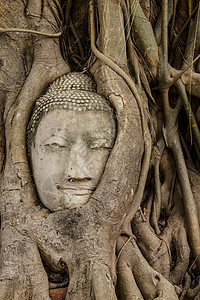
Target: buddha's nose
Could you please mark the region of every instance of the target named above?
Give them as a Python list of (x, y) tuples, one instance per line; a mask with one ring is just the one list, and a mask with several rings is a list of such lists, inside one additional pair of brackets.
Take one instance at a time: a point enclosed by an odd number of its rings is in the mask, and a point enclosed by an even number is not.
[(87, 158), (87, 147), (85, 143), (83, 141), (79, 140), (73, 145), (72, 145), (65, 165), (64, 174), (64, 179), (67, 181), (86, 180), (90, 180), (92, 179), (89, 173), (89, 162)]

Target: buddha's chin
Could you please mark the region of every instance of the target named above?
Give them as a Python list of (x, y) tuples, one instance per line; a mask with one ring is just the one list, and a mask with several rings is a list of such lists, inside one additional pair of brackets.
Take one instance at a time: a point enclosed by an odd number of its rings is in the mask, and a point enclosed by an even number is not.
[(86, 204), (89, 200), (90, 196), (92, 195), (92, 191), (85, 190), (77, 191), (72, 190), (74, 191), (72, 192), (68, 191), (66, 194), (66, 192), (62, 192), (58, 194), (49, 192), (43, 192), (40, 199), (44, 206), (50, 210), (50, 211), (54, 212), (58, 211), (82, 206)]

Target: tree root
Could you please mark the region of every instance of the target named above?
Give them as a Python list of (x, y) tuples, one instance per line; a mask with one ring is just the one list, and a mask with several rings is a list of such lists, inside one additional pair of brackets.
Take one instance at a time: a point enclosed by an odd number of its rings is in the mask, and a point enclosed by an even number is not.
[[(141, 207), (151, 154), (151, 138), (147, 122), (147, 103), (141, 98), (142, 90), (135, 87), (134, 82), (128, 74), (128, 60), (138, 59), (131, 43), (135, 39), (139, 50), (148, 61), (150, 71), (157, 79), (159, 62), (158, 49), (150, 23), (144, 14), (140, 5), (131, 14), (132, 19), (127, 29), (126, 36), (130, 39), (126, 42), (123, 14), (128, 25), (128, 12), (133, 6), (133, 0), (122, 2), (123, 15), (120, 6), (120, 1), (97, 1), (98, 8), (104, 6), (109, 7), (110, 11), (98, 11), (99, 22), (98, 51), (95, 44), (94, 3), (90, 0), (91, 26), (91, 44), (94, 55), (98, 58), (90, 69), (96, 80), (98, 88), (110, 101), (116, 109), (118, 121), (118, 136), (101, 181), (86, 207), (56, 214), (51, 214), (44, 209), (35, 206), (37, 198), (33, 187), (26, 155), (26, 126), (35, 100), (49, 83), (70, 70), (60, 55), (58, 40), (47, 38), (61, 35), (57, 32), (56, 16), (47, 4), (55, 2), (62, 18), (64, 17), (58, 0), (44, 1), (28, 0), (27, 18), (30, 18), (30, 28), (36, 28), (35, 31), (13, 28), (17, 31), (35, 34), (33, 46), (34, 54), (33, 66), (16, 101), (6, 103), (5, 123), (6, 127), (7, 154), (2, 191), (2, 251), (3, 255), (0, 277), (2, 279), (0, 299), (49, 299), (47, 277), (40, 258), (40, 253), (44, 262), (59, 272), (69, 268), (70, 282), (66, 299), (116, 299), (114, 284), (116, 280), (114, 254), (116, 239), (121, 231), (131, 237), (120, 236), (117, 242), (118, 295), (120, 299), (126, 300), (160, 299), (171, 300), (178, 299), (172, 284), (179, 284), (188, 266), (189, 258), (189, 249), (183, 217), (177, 204), (177, 191), (174, 197), (175, 206), (173, 210), (169, 199), (173, 192), (174, 168), (162, 168), (161, 156), (166, 145), (173, 151), (188, 219), (189, 234), (195, 257), (199, 257), (199, 230), (196, 211), (177, 130), (177, 121), (181, 106), (180, 97), (174, 110), (171, 110), (168, 91), (170, 84), (179, 84), (182, 80), (189, 91), (191, 78), (188, 71), (184, 71), (172, 80), (169, 75), (168, 64), (168, 34), (166, 29), (170, 18), (165, 18), (169, 11), (168, 1), (163, 0), (164, 5), (162, 55), (160, 60), (162, 67), (159, 87), (163, 98), (165, 117), (160, 155), (155, 160), (155, 191), (148, 186), (151, 199), (146, 205), (144, 215)], [(192, 95), (199, 95), (199, 74), (192, 72), (194, 85), (191, 90)], [(71, 25), (70, 12), (72, 1), (68, 0), (66, 6), (67, 25)], [(199, 286), (192, 290), (187, 286), (186, 297), (194, 297), (199, 291)], [(138, 65), (134, 69), (136, 82), (140, 83), (139, 73), (145, 70)], [(162, 210), (169, 218), (162, 227), (159, 223)], [(16, 232), (9, 232), (10, 227), (15, 227), (25, 244), (18, 243)], [(28, 254), (38, 263), (31, 265), (23, 264)], [(12, 266), (6, 268), (8, 250), (14, 253), (9, 262)], [(23, 260), (17, 261), (19, 254), (16, 249), (24, 249)], [(140, 165), (144, 142), (145, 147), (141, 173), (139, 179)], [(78, 42), (82, 60), (85, 55), (82, 45)], [(146, 92), (152, 100), (150, 87), (147, 81)], [(25, 273), (21, 283), (17, 276), (18, 272)], [(13, 245), (6, 245), (6, 233), (10, 239)], [(75, 39), (79, 41), (79, 35), (72, 29)], [(136, 233), (139, 250), (133, 237)], [(142, 84), (148, 79), (144, 73)], [(160, 168), (162, 173), (164, 182), (160, 179)], [(29, 286), (27, 295), (22, 293)], [(153, 203), (154, 193), (158, 201)], [(76, 219), (82, 222), (77, 227)], [(133, 217), (132, 230), (129, 225)], [(42, 33), (46, 38), (37, 37)], [(20, 80), (25, 78), (25, 70)], [(10, 273), (12, 281), (7, 281)], [(175, 18), (174, 14), (172, 26), (172, 32)], [(132, 41), (129, 34), (132, 29)], [(84, 257), (86, 248), (88, 257)], [(199, 201), (197, 194), (194, 200)], [(52, 34), (45, 34), (43, 30)], [(23, 288), (17, 290), (18, 285)], [(78, 59), (75, 53), (74, 60)], [(143, 135), (142, 142), (141, 127)]]
[(161, 60), (162, 64), (161, 67), (160, 86), (160, 90), (162, 97), (164, 111), (165, 121), (165, 128), (163, 132), (166, 144), (172, 152), (176, 163), (178, 177), (183, 197), (183, 201), (186, 215), (188, 220), (188, 232), (190, 241), (195, 257), (197, 257), (198, 265), (200, 269), (200, 231), (197, 212), (194, 198), (192, 193), (184, 158), (180, 142), (178, 131), (177, 122), (178, 114), (180, 110), (180, 100), (176, 105), (175, 109), (171, 109), (169, 101), (169, 90), (168, 85), (170, 81), (170, 76), (168, 66), (168, 33), (167, 10), (167, 0), (163, 0), (163, 12), (162, 43)]
[(169, 251), (170, 243), (169, 244), (166, 238), (166, 242), (157, 236), (152, 228), (148, 222), (143, 222), (141, 216), (139, 212), (137, 212), (133, 220), (132, 224), (132, 228), (133, 232), (137, 237), (137, 244), (140, 248), (141, 252), (148, 262), (153, 269), (162, 274), (165, 278), (169, 279), (170, 267), (170, 261), (171, 259), (169, 255)]
[(186, 292), (187, 299), (190, 300), (194, 299), (195, 296), (199, 295), (200, 291), (200, 282), (196, 287), (192, 289), (191, 287), (190, 289), (188, 284), (187, 287), (188, 288)]
[[(121, 275), (124, 276), (119, 281), (124, 282), (129, 275), (129, 280), (127, 285), (122, 285), (121, 288), (123, 297), (125, 297), (121, 299), (142, 299), (141, 294), (137, 293), (137, 298), (130, 298), (135, 293), (134, 288), (135, 287), (130, 285), (135, 281), (140, 291), (145, 299), (158, 299), (173, 300), (178, 299), (174, 287), (160, 274), (151, 268), (140, 252), (133, 238), (127, 245), (120, 257), (117, 267), (119, 271), (121, 267), (124, 271)], [(119, 251), (123, 245), (127, 238), (120, 236), (117, 243), (117, 250)], [(132, 271), (132, 276), (130, 275)]]
[[(135, 11), (133, 11), (133, 24), (132, 29), (131, 27), (133, 33), (135, 46), (138, 48), (142, 56), (149, 68), (151, 75), (155, 81), (155, 78), (156, 80), (158, 74), (159, 62), (158, 47), (153, 31), (152, 27), (149, 21), (146, 17), (139, 3), (135, 9)], [(132, 0), (131, 1), (131, 6), (133, 6), (134, 1)]]
[(176, 259), (173, 269), (171, 265), (169, 279), (173, 284), (180, 284), (183, 276), (186, 272), (189, 264), (190, 248), (188, 244), (186, 230), (183, 217), (183, 210), (182, 206), (180, 202), (181, 201), (178, 187), (176, 187), (174, 198), (175, 206), (172, 211), (167, 222), (167, 225), (163, 231), (160, 237), (167, 241), (170, 245), (174, 246), (169, 248), (174, 248), (173, 252), (175, 252)]
[(61, 36), (62, 33), (61, 32), (55, 33), (49, 33), (41, 32), (33, 30), (17, 28), (4, 28), (0, 27), (0, 33), (16, 32), (27, 33), (39, 35), (51, 38), (56, 38), (60, 36)]
[[(148, 221), (144, 222), (139, 212), (137, 213), (132, 222), (132, 229), (137, 238), (137, 243), (142, 253), (152, 268), (161, 274), (167, 279), (174, 284), (180, 284), (182, 277), (186, 272), (189, 264), (189, 259), (190, 249), (187, 241), (187, 237), (182, 214), (182, 209), (179, 203), (180, 196), (177, 190), (175, 194), (176, 202), (175, 206), (171, 212), (167, 222), (167, 226), (163, 230), (161, 234), (157, 236), (150, 225)], [(174, 254), (176, 256), (176, 260), (174, 263)], [(173, 261), (173, 267), (171, 266)]]

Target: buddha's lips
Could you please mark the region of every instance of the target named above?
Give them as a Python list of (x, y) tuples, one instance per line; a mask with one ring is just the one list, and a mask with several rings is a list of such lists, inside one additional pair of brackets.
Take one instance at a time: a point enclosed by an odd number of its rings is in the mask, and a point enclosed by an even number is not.
[(96, 186), (86, 187), (88, 186), (79, 186), (67, 185), (63, 185), (57, 184), (56, 187), (58, 190), (65, 191), (65, 190), (69, 192), (70, 190), (72, 191), (76, 191), (81, 193), (82, 195), (82, 192), (85, 192), (83, 191), (87, 192), (87, 193), (95, 190)]

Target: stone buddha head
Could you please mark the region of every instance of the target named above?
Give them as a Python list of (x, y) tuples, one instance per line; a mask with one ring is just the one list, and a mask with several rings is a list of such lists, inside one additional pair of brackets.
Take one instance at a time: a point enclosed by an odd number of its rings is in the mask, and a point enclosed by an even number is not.
[(46, 208), (53, 212), (84, 205), (89, 199), (96, 188), (103, 174), (110, 151), (113, 147), (116, 133), (116, 125), (114, 116), (111, 108), (102, 95), (96, 93), (96, 88), (95, 84), (91, 78), (85, 74), (79, 73), (70, 73), (59, 78), (52, 83), (47, 90), (44, 96), (38, 99), (31, 119), (28, 127), (27, 134), (28, 150), (35, 184), (41, 201)]

